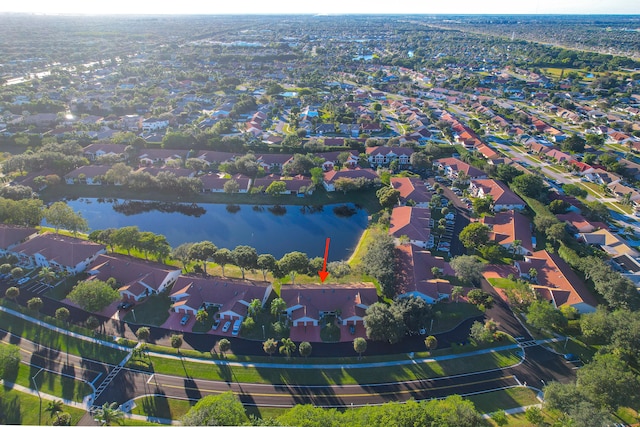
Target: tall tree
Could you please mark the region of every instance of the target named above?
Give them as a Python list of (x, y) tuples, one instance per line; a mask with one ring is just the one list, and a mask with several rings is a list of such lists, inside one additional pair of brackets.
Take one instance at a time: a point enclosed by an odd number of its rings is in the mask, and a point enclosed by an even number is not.
[(482, 263), (478, 262), (476, 258), (472, 256), (462, 255), (453, 258), (449, 263), (455, 272), (457, 277), (463, 282), (472, 285), (480, 283), (484, 266)]
[(233, 262), (233, 258), (232, 253), (229, 249), (225, 248), (220, 248), (213, 254), (212, 260), (221, 267), (223, 278), (225, 275), (225, 266)]
[(461, 230), (459, 234), (459, 240), (467, 249), (478, 250), (482, 246), (486, 245), (489, 239), (489, 227), (479, 222), (472, 222)]
[(93, 280), (89, 281), (80, 281), (77, 284), (68, 295), (68, 298), (75, 303), (79, 305), (84, 309), (91, 312), (97, 312), (99, 311), (119, 298), (119, 294), (118, 291), (113, 289), (110, 285), (103, 281), (97, 280)]
[(187, 272), (187, 265), (190, 260), (190, 249), (193, 244), (192, 242), (188, 242), (180, 245), (172, 250), (170, 256), (172, 258), (181, 262), (183, 266), (184, 271)]
[(234, 264), (240, 268), (243, 281), (245, 278), (245, 271), (249, 269), (255, 269), (257, 266), (257, 262), (258, 256), (255, 248), (249, 246), (243, 245), (238, 246), (231, 252)]
[(208, 241), (201, 241), (192, 245), (189, 250), (189, 255), (190, 259), (202, 262), (204, 274), (207, 275), (207, 264), (210, 259), (212, 259), (217, 250), (217, 248), (212, 242)]
[(209, 395), (200, 399), (180, 420), (182, 425), (196, 426), (213, 425), (233, 425), (238, 426), (243, 425), (247, 425), (249, 421), (242, 404), (233, 393), (229, 391), (218, 395)]
[(390, 309), (390, 307), (383, 303), (375, 303), (367, 308), (364, 319), (367, 336), (370, 340), (385, 341), (393, 344), (399, 342), (404, 334), (405, 326), (401, 315), (397, 312)]
[(257, 266), (262, 272), (263, 276), (263, 280), (266, 281), (266, 276), (267, 272), (274, 272), (277, 267), (277, 259), (273, 255), (269, 254), (260, 254), (257, 259)]
[(137, 226), (127, 226), (116, 230), (112, 233), (111, 238), (113, 244), (122, 248), (126, 250), (129, 256), (131, 254), (131, 249), (135, 248), (138, 245), (140, 232)]
[(284, 272), (288, 273), (291, 278), (293, 285), (295, 282), (295, 275), (298, 273), (303, 274), (307, 272), (309, 263), (307, 255), (298, 251), (294, 251), (286, 254), (282, 257), (278, 263), (279, 268)]
[(44, 216), (48, 224), (54, 227), (56, 234), (58, 233), (60, 228), (65, 228), (75, 233), (79, 231), (85, 231), (88, 227), (86, 220), (78, 213), (74, 212), (72, 208), (62, 201), (54, 203), (44, 211)]

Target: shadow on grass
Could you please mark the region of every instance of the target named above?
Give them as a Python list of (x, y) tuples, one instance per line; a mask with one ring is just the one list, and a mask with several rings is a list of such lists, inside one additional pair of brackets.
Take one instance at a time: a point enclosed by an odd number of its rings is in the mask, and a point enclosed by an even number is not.
[(141, 405), (144, 412), (147, 416), (154, 417), (169, 419), (173, 418), (170, 406), (168, 400), (163, 392), (156, 390), (157, 395), (144, 397), (140, 402), (140, 406)]
[(9, 424), (18, 425), (22, 424), (21, 407), (19, 396), (12, 396), (8, 398), (5, 396), (1, 396), (0, 403), (0, 424), (9, 425)]

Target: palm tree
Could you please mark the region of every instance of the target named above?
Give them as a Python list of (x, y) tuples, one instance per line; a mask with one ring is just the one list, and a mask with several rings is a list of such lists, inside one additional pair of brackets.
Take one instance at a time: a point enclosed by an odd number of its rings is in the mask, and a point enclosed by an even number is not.
[(289, 338), (282, 338), (281, 341), (282, 345), (279, 349), (280, 354), (285, 354), (287, 359), (289, 359), (291, 355), (295, 351), (297, 347), (295, 343)]
[(287, 308), (286, 303), (282, 298), (275, 298), (272, 302), (270, 307), (270, 311), (273, 316), (278, 316)]
[(451, 299), (456, 300), (454, 301), (458, 302), (460, 296), (462, 295), (464, 291), (462, 287), (460, 286), (455, 286), (452, 288), (451, 295)]
[(258, 299), (252, 299), (250, 303), (248, 310), (249, 316), (254, 317), (262, 310), (262, 301)]
[(208, 312), (204, 309), (201, 309), (197, 311), (196, 316), (196, 320), (202, 324), (204, 324), (208, 318), (209, 316)]
[(49, 284), (54, 281), (56, 277), (56, 273), (48, 267), (42, 267), (39, 273), (38, 272), (38, 277), (46, 283)]
[(45, 410), (49, 414), (51, 419), (54, 415), (55, 416), (57, 417), (58, 423), (60, 421), (59, 414), (63, 409), (63, 402), (60, 400), (55, 400), (53, 401), (49, 401)]
[(102, 425), (112, 425), (112, 423), (120, 423), (124, 417), (124, 413), (118, 408), (117, 402), (113, 402), (111, 403), (106, 403), (96, 411), (95, 417), (94, 419)]
[(273, 353), (278, 349), (278, 343), (273, 338), (269, 338), (269, 339), (263, 342), (263, 349), (269, 356), (271, 358)]

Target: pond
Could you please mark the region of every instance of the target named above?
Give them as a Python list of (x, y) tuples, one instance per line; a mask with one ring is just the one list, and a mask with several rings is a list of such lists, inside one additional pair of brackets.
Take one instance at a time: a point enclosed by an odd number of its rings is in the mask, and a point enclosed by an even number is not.
[(287, 252), (298, 251), (306, 253), (310, 257), (323, 256), (327, 237), (331, 238), (328, 260), (332, 261), (346, 259), (352, 254), (362, 233), (367, 225), (367, 212), (351, 204), (343, 205), (327, 205), (323, 207), (303, 206), (255, 206), (249, 205), (187, 204), (82, 198), (67, 201), (68, 205), (87, 219), (90, 230), (136, 226), (141, 230), (165, 235), (170, 245), (174, 247), (186, 242), (211, 241), (218, 247), (234, 248), (238, 245), (248, 245), (256, 248), (258, 253), (270, 253), (279, 258)]

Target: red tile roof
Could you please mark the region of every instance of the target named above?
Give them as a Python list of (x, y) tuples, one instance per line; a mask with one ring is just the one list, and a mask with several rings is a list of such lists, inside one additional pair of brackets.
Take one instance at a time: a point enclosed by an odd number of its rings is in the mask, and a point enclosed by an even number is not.
[(501, 245), (509, 245), (513, 244), (514, 240), (520, 240), (521, 246), (531, 252), (534, 250), (532, 243), (531, 222), (528, 218), (521, 214), (512, 210), (503, 212), (497, 212), (494, 217), (488, 216), (483, 217), (480, 221), (490, 227), (492, 231), (490, 238)]
[(537, 269), (537, 284), (533, 287), (539, 291), (546, 292), (554, 299), (556, 306), (585, 304), (594, 308), (597, 306), (597, 302), (593, 296), (587, 289), (584, 283), (573, 271), (569, 265), (556, 254), (551, 254), (545, 250), (541, 250), (533, 253), (530, 257), (525, 257), (525, 261), (518, 262), (517, 265), (521, 273), (527, 274), (531, 268)]
[(436, 279), (431, 270), (434, 266), (442, 270), (444, 275), (454, 275), (455, 273), (448, 263), (443, 258), (432, 256), (430, 252), (425, 251), (414, 245), (407, 244), (397, 246), (398, 262), (399, 262), (398, 275), (398, 294), (402, 295), (413, 292), (419, 292), (436, 300), (440, 299), (440, 294), (445, 294), (450, 295), (452, 287), (447, 280), (440, 279)]
[(17, 244), (24, 240), (28, 237), (37, 233), (37, 229), (29, 227), (24, 227), (4, 224), (0, 224), (0, 249), (6, 249), (13, 245)]
[(397, 177), (393, 177), (391, 180), (391, 186), (400, 192), (400, 200), (405, 203), (409, 200), (412, 200), (417, 203), (430, 203), (432, 195), (426, 188), (424, 181), (417, 178)]
[(105, 250), (105, 246), (103, 245), (72, 237), (57, 235), (53, 233), (47, 233), (36, 236), (13, 248), (12, 251), (16, 253), (21, 253), (30, 257), (40, 254), (50, 262), (54, 262), (62, 266), (74, 268), (80, 263)]
[(390, 222), (389, 233), (395, 237), (407, 236), (410, 240), (428, 242), (430, 234), (429, 224), (430, 216), (430, 209), (424, 208), (419, 208), (407, 206), (393, 208)]

